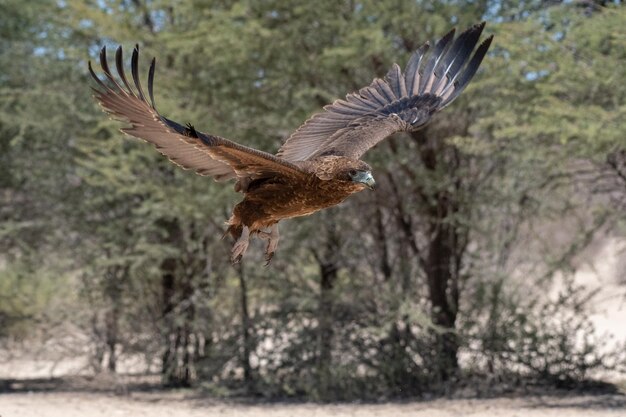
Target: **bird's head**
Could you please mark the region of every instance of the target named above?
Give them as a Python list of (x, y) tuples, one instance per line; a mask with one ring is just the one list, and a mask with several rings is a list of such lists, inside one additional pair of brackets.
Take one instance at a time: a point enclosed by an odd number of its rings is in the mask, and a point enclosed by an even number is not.
[(368, 187), (369, 189), (373, 189), (375, 186), (375, 181), (371, 171), (367, 171), (351, 169), (348, 174), (351, 180), (356, 183), (361, 183)]
[(345, 172), (348, 180), (358, 184), (362, 184), (370, 189), (374, 188), (376, 183), (372, 174), (370, 166), (365, 163), (361, 161), (356, 161), (358, 162), (348, 168)]

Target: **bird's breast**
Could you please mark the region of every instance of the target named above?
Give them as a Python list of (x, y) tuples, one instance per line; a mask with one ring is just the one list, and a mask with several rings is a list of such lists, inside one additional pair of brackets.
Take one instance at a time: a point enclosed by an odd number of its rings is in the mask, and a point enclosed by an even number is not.
[(340, 203), (350, 195), (363, 189), (362, 185), (340, 180), (322, 180), (313, 176), (307, 182), (275, 184), (268, 183), (247, 194), (246, 199), (254, 200), (261, 205), (263, 212), (274, 220), (308, 215), (325, 208), (331, 207)]

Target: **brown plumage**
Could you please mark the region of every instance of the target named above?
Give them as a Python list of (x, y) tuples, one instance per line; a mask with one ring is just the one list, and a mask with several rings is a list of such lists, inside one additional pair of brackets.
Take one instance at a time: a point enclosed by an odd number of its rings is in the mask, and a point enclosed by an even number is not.
[(368, 86), (333, 103), (307, 121), (288, 138), (276, 155), (250, 148), (220, 137), (199, 132), (191, 125), (183, 126), (159, 114), (155, 108), (153, 90), (155, 63), (153, 58), (148, 75), (148, 98), (144, 93), (138, 77), (138, 45), (133, 51), (131, 65), (133, 88), (125, 75), (121, 46), (117, 49), (115, 59), (119, 81), (112, 74), (108, 66), (105, 47), (101, 50), (100, 62), (107, 81), (102, 81), (94, 72), (89, 62), (89, 71), (100, 87), (94, 90), (96, 98), (104, 110), (115, 118), (130, 123), (122, 132), (154, 144), (157, 150), (181, 167), (221, 180), (236, 179), (235, 190), (244, 193), (244, 199), (234, 207), (227, 231), (236, 239), (231, 256), (233, 262), (239, 261), (248, 247), (249, 237), (254, 236), (268, 240), (266, 258), (269, 263), (278, 245), (278, 222), (283, 219), (307, 215), (319, 210), (336, 205), (352, 194), (374, 185), (370, 167), (359, 159), (366, 151), (393, 133), (417, 130), (428, 123), (432, 115), (452, 102), (470, 82), (490, 46), (492, 36), (481, 43), (472, 55), (484, 27), (483, 23), (470, 28), (454, 39), (454, 29), (437, 42), (431, 53), (427, 55), (429, 45), (425, 44), (412, 55), (403, 73), (396, 63), (383, 79), (376, 79)]

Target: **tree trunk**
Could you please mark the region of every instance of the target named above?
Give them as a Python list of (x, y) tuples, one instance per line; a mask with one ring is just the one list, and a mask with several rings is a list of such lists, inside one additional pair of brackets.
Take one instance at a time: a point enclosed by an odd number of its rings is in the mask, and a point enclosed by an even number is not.
[(106, 275), (105, 292), (108, 304), (108, 308), (105, 313), (104, 319), (105, 323), (105, 339), (106, 351), (108, 355), (106, 366), (107, 371), (112, 372), (116, 372), (117, 364), (117, 355), (116, 348), (119, 342), (119, 321), (121, 313), (122, 282), (126, 279), (128, 267), (123, 268), (119, 267), (113, 267), (108, 270)]
[(162, 243), (182, 249), (180, 254), (164, 259), (161, 264), (163, 308), (162, 313), (163, 325), (162, 329), (163, 339), (162, 373), (163, 383), (169, 386), (188, 387), (192, 385), (196, 376), (196, 363), (199, 353), (198, 336), (196, 332), (196, 299), (195, 295), (201, 284), (197, 284), (196, 277), (204, 273), (205, 264), (204, 259), (206, 248), (204, 244), (197, 254), (196, 243), (199, 238), (195, 222), (184, 223), (176, 219), (171, 220), (161, 219), (158, 224), (166, 231), (166, 238)]
[(92, 332), (94, 336), (95, 341), (94, 346), (95, 344), (94, 352), (91, 359), (91, 363), (95, 373), (101, 373), (105, 355), (106, 347), (106, 336), (102, 335), (102, 331), (100, 327), (100, 311), (94, 311), (92, 317), (91, 322)]
[[(168, 257), (161, 262), (161, 267), (162, 312), (162, 328), (163, 348), (161, 374), (162, 376), (162, 383), (167, 386), (178, 386), (178, 348), (180, 344), (180, 334), (179, 329), (176, 323), (176, 278), (178, 266), (178, 260), (174, 257)], [(165, 240), (163, 243), (175, 245), (181, 240), (181, 232), (179, 222), (176, 219), (172, 220), (160, 220), (160, 225), (166, 232)]]
[(194, 289), (191, 275), (187, 277), (183, 291), (183, 300), (185, 300), (185, 311), (181, 312), (184, 318), (184, 322), (181, 327), (182, 335), (182, 368), (180, 371), (180, 386), (190, 387), (193, 381), (195, 356), (198, 351), (192, 348), (192, 341), (193, 325), (195, 317), (195, 305), (193, 299), (193, 295)]
[(457, 177), (460, 160), (458, 150), (454, 147), (437, 143), (428, 143), (424, 136), (415, 138), (421, 143), (420, 156), (424, 167), (432, 173), (432, 178), (437, 179), (437, 172), (441, 163), (445, 164), (446, 177), (453, 179), (454, 188), (451, 192), (449, 187), (440, 187), (424, 198), (429, 202), (426, 211), (428, 223), (427, 234), (430, 238), (425, 249), (423, 268), (426, 276), (431, 306), (431, 320), (434, 325), (433, 334), (435, 341), (435, 355), (432, 365), (441, 381), (447, 381), (458, 373), (459, 367), (457, 355), (459, 344), (455, 326), (458, 311), (459, 291), (458, 283), (461, 258), (465, 248), (464, 240), (460, 237), (466, 235), (466, 230), (454, 219), (459, 211), (458, 196), (461, 186), (461, 179)]
[(114, 304), (105, 315), (106, 337), (106, 343), (108, 355), (108, 362), (106, 367), (109, 372), (116, 372), (117, 363), (116, 348), (118, 341), (118, 328), (119, 310)]
[(456, 232), (453, 226), (440, 224), (433, 224), (437, 229), (428, 249), (426, 274), (431, 304), (431, 319), (436, 328), (433, 330), (436, 342), (436, 348), (435, 365), (440, 379), (444, 381), (449, 379), (457, 373), (459, 368), (457, 355), (458, 347), (458, 341), (455, 329), (458, 301), (458, 292), (454, 290), (457, 279), (453, 266), (454, 262), (454, 243), (456, 239)]
[(162, 262), (161, 267), (162, 273), (161, 282), (163, 307), (162, 311), (163, 327), (162, 333), (163, 335), (163, 349), (161, 373), (162, 377), (162, 381), (164, 385), (173, 385), (176, 366), (176, 352), (173, 343), (173, 329), (175, 321), (173, 317), (175, 303), (174, 299), (175, 287), (175, 278), (176, 260), (169, 258)]
[(333, 290), (337, 277), (339, 267), (337, 262), (340, 245), (338, 234), (333, 223), (328, 226), (328, 234), (323, 256), (314, 252), (319, 264), (320, 272), (320, 295), (318, 309), (318, 321), (317, 350), (318, 352), (316, 364), (317, 372), (318, 397), (323, 400), (330, 399), (332, 387), (331, 383), (332, 373), (332, 349), (334, 333), (334, 299)]
[(249, 311), (248, 309), (247, 284), (243, 266), (239, 265), (237, 269), (239, 278), (240, 288), (241, 326), (242, 324), (242, 347), (241, 362), (244, 373), (244, 380), (248, 391), (252, 390), (253, 386), (253, 380), (252, 371), (250, 363), (250, 358), (252, 346)]

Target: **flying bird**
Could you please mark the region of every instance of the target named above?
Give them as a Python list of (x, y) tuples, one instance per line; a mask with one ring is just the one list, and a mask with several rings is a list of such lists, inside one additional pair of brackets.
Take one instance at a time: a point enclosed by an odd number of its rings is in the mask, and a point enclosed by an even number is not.
[(109, 67), (105, 47), (100, 52), (100, 63), (106, 79), (100, 79), (89, 64), (89, 70), (98, 85), (94, 95), (101, 107), (115, 119), (131, 124), (121, 132), (153, 144), (158, 151), (183, 168), (192, 170), (201, 175), (212, 176), (216, 181), (235, 180), (235, 191), (245, 194), (243, 200), (234, 207), (225, 235), (230, 234), (236, 239), (231, 251), (231, 262), (239, 262), (246, 251), (252, 236), (267, 240), (266, 257), (267, 265), (271, 261), (279, 241), (278, 224), (280, 220), (307, 215), (338, 204), (352, 194), (374, 187), (375, 181), (369, 165), (360, 159), (365, 152), (394, 133), (415, 131), (425, 126), (434, 114), (455, 100), (472, 79), (490, 46), (493, 35), (478, 44), (485, 22), (473, 26), (455, 38), (454, 28), (438, 41), (431, 50), (427, 42), (412, 54), (403, 72), (395, 63), (383, 79), (376, 79), (369, 85), (325, 107), (323, 112), (313, 115), (286, 140), (275, 155), (245, 146), (227, 139), (198, 131), (190, 124), (182, 125), (163, 116), (156, 110), (153, 91), (155, 62), (153, 57), (148, 74), (148, 97), (140, 84), (138, 64), (139, 47), (135, 47), (131, 58), (132, 86), (124, 72), (122, 46), (116, 50), (115, 63), (118, 77), (114, 77)]

